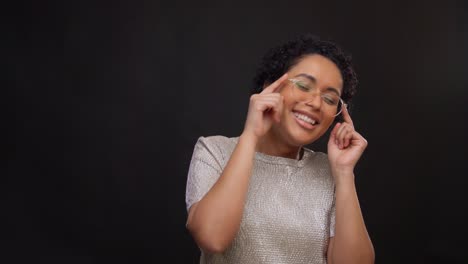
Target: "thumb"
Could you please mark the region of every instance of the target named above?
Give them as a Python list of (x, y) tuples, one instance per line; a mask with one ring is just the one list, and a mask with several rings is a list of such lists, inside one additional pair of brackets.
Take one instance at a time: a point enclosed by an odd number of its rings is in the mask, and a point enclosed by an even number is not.
[(283, 99), (282, 95), (281, 98), (277, 106), (277, 107), (276, 111), (277, 110), (275, 114), (275, 118), (278, 124), (281, 120), (281, 116), (284, 105), (283, 107)]
[(329, 142), (327, 143), (334, 143), (336, 139), (336, 134), (338, 131), (338, 130), (341, 125), (341, 123), (337, 122), (330, 134)]
[(280, 123), (281, 119), (280, 114), (279, 112), (276, 112), (275, 117), (275, 121), (278, 123)]

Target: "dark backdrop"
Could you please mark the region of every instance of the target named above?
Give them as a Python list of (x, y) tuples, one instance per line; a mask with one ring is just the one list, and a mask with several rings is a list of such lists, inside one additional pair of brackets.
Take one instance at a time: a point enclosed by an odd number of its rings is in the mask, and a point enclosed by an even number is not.
[[(467, 138), (467, 45), (468, 39), (467, 9), (462, 2), (393, 1), (250, 1), (185, 2), (149, 1), (69, 1), (21, 3), (3, 7), (2, 62), (7, 63), (3, 73), (7, 95), (2, 98), (7, 108), (4, 128), (8, 133), (4, 145), (7, 152), (6, 183), (2, 192), (2, 218), (6, 220), (2, 238), (9, 245), (2, 248), (3, 263), (23, 262), (27, 259), (50, 263), (197, 263), (199, 252), (185, 228), (186, 215), (184, 199), (187, 169), (197, 137), (219, 134), (236, 137), (242, 130), (248, 104), (248, 92), (256, 65), (267, 48), (300, 33), (309, 32), (337, 42), (353, 55), (360, 82), (352, 113), (357, 129), (369, 140), (369, 146), (356, 169), (358, 191), (367, 226), (376, 250), (377, 263), (461, 263), (468, 260), (466, 236)], [(320, 151), (326, 151), (323, 141), (310, 147)]]

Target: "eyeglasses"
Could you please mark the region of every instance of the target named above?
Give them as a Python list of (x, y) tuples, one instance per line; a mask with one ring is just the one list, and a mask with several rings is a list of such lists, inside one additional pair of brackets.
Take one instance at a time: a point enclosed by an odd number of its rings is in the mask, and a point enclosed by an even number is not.
[(293, 84), (293, 88), (291, 91), (292, 97), (299, 101), (304, 98), (310, 98), (315, 92), (319, 92), (321, 99), (324, 104), (325, 111), (338, 112), (333, 116), (338, 116), (342, 111), (342, 107), (346, 107), (343, 101), (336, 93), (332, 92), (326, 92), (322, 93), (315, 87), (313, 83), (307, 82), (300, 79), (292, 78), (288, 80)]

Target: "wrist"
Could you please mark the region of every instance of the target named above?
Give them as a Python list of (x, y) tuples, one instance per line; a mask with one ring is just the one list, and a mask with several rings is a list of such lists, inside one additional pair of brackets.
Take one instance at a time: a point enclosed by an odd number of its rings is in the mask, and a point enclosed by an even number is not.
[(335, 176), (346, 176), (353, 175), (354, 173), (354, 166), (339, 166), (332, 163), (330, 167), (331, 169), (332, 174)]
[(332, 174), (334, 178), (336, 187), (347, 186), (354, 186), (355, 182), (355, 176), (352, 170), (332, 170)]
[(240, 136), (239, 138), (239, 142), (244, 142), (248, 144), (249, 145), (256, 146), (259, 140), (259, 138), (255, 135), (251, 133), (244, 131)]

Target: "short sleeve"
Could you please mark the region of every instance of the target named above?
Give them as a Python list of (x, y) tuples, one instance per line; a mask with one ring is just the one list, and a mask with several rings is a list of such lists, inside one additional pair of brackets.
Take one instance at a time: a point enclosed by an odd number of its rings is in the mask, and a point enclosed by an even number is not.
[(215, 146), (210, 145), (208, 139), (204, 137), (200, 137), (195, 145), (191, 161), (188, 172), (186, 190), (186, 207), (187, 212), (193, 204), (201, 200), (204, 196), (211, 188), (219, 178), (222, 172), (222, 168), (220, 160), (220, 156)]
[(335, 200), (334, 198), (333, 203), (330, 212), (330, 237), (334, 237), (335, 235), (335, 231), (336, 213)]

